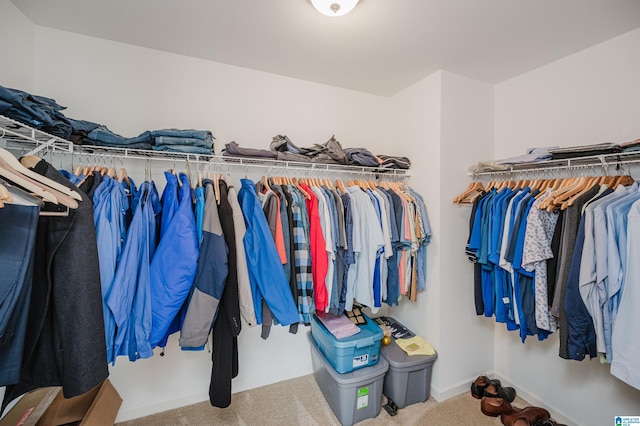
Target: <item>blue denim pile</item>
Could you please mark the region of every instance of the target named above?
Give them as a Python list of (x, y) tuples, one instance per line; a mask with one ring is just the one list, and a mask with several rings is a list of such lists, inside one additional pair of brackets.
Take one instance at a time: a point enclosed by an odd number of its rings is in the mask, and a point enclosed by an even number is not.
[(56, 136), (67, 139), (70, 135), (72, 130), (72, 126), (70, 120), (66, 118), (61, 111), (65, 109), (65, 107), (58, 105), (55, 100), (48, 98), (33, 95), (19, 90), (11, 89), (0, 86), (0, 114)]
[(210, 131), (188, 129), (184, 130), (178, 129), (164, 129), (160, 130), (146, 131), (135, 137), (130, 138), (126, 138), (115, 133), (104, 126), (99, 126), (91, 131), (83, 141), (87, 144), (100, 146), (173, 152), (209, 155), (213, 155), (213, 137)]
[(134, 138), (126, 138), (113, 132), (105, 126), (87, 121), (73, 119), (65, 116), (62, 112), (67, 107), (60, 106), (55, 100), (0, 86), (0, 114), (26, 124), (32, 127), (73, 142), (80, 145), (92, 145), (110, 147), (189, 153), (196, 154), (213, 155), (213, 137), (211, 131), (196, 130), (164, 129), (144, 132)]

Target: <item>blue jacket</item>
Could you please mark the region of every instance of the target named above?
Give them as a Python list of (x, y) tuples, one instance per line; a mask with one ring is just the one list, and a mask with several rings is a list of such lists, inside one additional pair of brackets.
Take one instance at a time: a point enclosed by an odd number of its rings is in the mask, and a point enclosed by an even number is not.
[(180, 336), (180, 346), (187, 348), (200, 348), (204, 346), (214, 323), (228, 274), (228, 249), (223, 232), (218, 212), (218, 208), (212, 181), (206, 181), (205, 212), (203, 227), (203, 239), (200, 250), (194, 290), (189, 303)]
[(116, 181), (105, 174), (103, 181), (94, 193), (94, 219), (98, 249), (103, 305), (103, 315), (104, 319), (107, 355), (108, 362), (113, 362), (115, 358), (113, 350), (116, 326), (113, 314), (107, 304), (107, 295), (113, 283), (118, 261), (123, 247), (122, 235), (126, 235), (125, 213), (128, 207), (128, 201), (124, 188)]
[(144, 182), (140, 188), (141, 198), (136, 207), (133, 217), (111, 287), (106, 294), (106, 302), (113, 315), (117, 329), (113, 346), (113, 362), (117, 356), (126, 355), (133, 361), (140, 358), (147, 358), (153, 355), (149, 340), (151, 328), (150, 287), (150, 263), (155, 250), (156, 236), (156, 216), (161, 212), (161, 206), (154, 183)]
[(248, 179), (241, 179), (242, 187), (238, 193), (238, 197), (245, 220), (246, 228), (246, 233), (244, 237), (244, 243), (257, 321), (261, 324), (262, 314), (262, 298), (266, 302), (273, 315), (284, 326), (299, 322), (299, 318), (297, 309), (286, 277), (264, 214), (259, 203), (254, 183)]
[(179, 195), (179, 207), (162, 237), (150, 267), (152, 326), (150, 341), (152, 347), (156, 347), (164, 338), (170, 326), (190, 292), (196, 273), (199, 249), (190, 184), (187, 175), (181, 173), (179, 177), (182, 184)]

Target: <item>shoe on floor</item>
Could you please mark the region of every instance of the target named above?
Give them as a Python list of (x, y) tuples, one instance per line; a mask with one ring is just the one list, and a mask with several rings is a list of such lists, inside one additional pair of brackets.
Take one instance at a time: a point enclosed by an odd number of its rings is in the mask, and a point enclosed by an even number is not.
[(505, 414), (501, 415), (501, 421), (506, 426), (529, 426), (535, 424), (538, 422), (550, 419), (550, 413), (545, 409), (538, 407), (529, 406), (520, 411), (509, 414)]
[(506, 400), (501, 398), (493, 398), (483, 397), (481, 401), (481, 409), (482, 413), (488, 416), (496, 417), (503, 414), (509, 414), (521, 411), (521, 409), (513, 406)]

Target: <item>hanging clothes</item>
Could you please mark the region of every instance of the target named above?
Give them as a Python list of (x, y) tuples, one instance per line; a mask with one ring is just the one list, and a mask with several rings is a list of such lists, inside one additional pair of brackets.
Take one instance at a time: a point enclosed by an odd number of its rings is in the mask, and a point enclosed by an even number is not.
[(12, 204), (6, 204), (0, 210), (0, 254), (0, 268), (3, 272), (0, 276), (0, 338), (0, 387), (18, 383), (20, 378), (32, 289), (32, 282), (34, 262), (34, 252), (36, 241), (36, 233), (40, 205), (31, 206)]
[(188, 175), (181, 173), (179, 177), (182, 184), (179, 193), (179, 207), (166, 229), (150, 266), (151, 309), (153, 318), (150, 339), (151, 346), (156, 347), (162, 342), (171, 324), (188, 296), (196, 274), (199, 246), (193, 209), (192, 195)]
[(495, 315), (497, 322), (506, 322), (509, 330), (518, 329), (523, 342), (527, 335), (537, 335), (540, 341), (557, 329), (560, 335), (559, 357), (578, 360), (600, 356), (601, 362), (610, 362), (612, 374), (633, 386), (640, 386), (640, 363), (635, 361), (640, 338), (635, 317), (627, 311), (621, 323), (620, 310), (628, 300), (635, 300), (634, 290), (626, 291), (626, 284), (633, 275), (636, 261), (631, 257), (633, 230), (630, 225), (635, 218), (633, 208), (640, 199), (638, 184), (626, 179), (582, 179), (568, 182), (566, 189), (549, 190), (535, 199), (537, 189), (501, 187), (484, 192), (474, 201), (467, 250), (470, 259), (481, 266), (480, 281), (483, 309), (478, 309), (478, 298), (475, 312), (489, 316)]
[(107, 296), (112, 286), (117, 266), (126, 236), (126, 220), (125, 213), (128, 209), (129, 202), (123, 186), (117, 181), (105, 175), (94, 193), (93, 201), (94, 209), (94, 222), (98, 247), (98, 255), (100, 267), (100, 275), (101, 283), (107, 354), (107, 362), (111, 363), (115, 360), (114, 351), (114, 340), (116, 332), (116, 322), (107, 302)]
[(306, 200), (306, 208), (308, 212), (309, 222), (309, 229), (310, 249), (312, 260), (312, 274), (313, 280), (315, 309), (320, 312), (324, 312), (329, 303), (326, 285), (326, 277), (328, 270), (328, 257), (326, 253), (326, 244), (324, 239), (319, 211), (319, 205), (318, 198), (308, 186), (301, 182), (300, 187), (304, 189), (309, 195), (309, 199)]
[(198, 259), (193, 293), (189, 301), (183, 326), (180, 335), (180, 346), (203, 349), (217, 316), (218, 308), (229, 272), (228, 259), (229, 250), (225, 241), (219, 215), (212, 181), (205, 181), (205, 215), (203, 227), (203, 240)]
[(111, 287), (106, 295), (106, 302), (114, 317), (117, 331), (114, 338), (113, 363), (117, 356), (128, 356), (131, 361), (143, 358), (148, 358), (153, 355), (152, 348), (149, 342), (150, 337), (152, 320), (150, 294), (150, 265), (156, 250), (157, 240), (156, 223), (161, 210), (161, 204), (154, 182), (144, 182), (140, 187), (141, 198), (137, 204)]
[(293, 261), (291, 279), (295, 286), (295, 292), (298, 310), (300, 322), (305, 325), (309, 325), (313, 302), (313, 286), (312, 267), (308, 234), (308, 229), (305, 225), (305, 213), (303, 210), (305, 202), (303, 196), (291, 185), (287, 185), (284, 189), (288, 202), (288, 208), (291, 213), (291, 244), (293, 249), (293, 253), (292, 257)]
[(220, 181), (220, 207), (221, 223), (226, 242), (229, 248), (229, 272), (221, 299), (218, 319), (214, 322), (213, 334), (212, 357), (213, 362), (209, 392), (209, 396), (212, 406), (227, 408), (231, 402), (231, 393), (232, 379), (238, 375), (239, 370), (237, 337), (241, 331), (238, 281), (235, 273), (237, 260), (235, 246), (236, 242), (234, 229), (235, 223), (233, 219), (232, 207), (229, 201), (229, 193), (225, 181)]
[[(99, 268), (92, 202), (82, 193), (82, 198), (76, 210), (70, 210), (67, 217), (39, 217), (36, 238), (33, 275), (32, 292), (28, 317), (20, 381), (6, 387), (2, 408), (19, 396), (38, 387), (56, 385), (62, 386), (64, 396), (68, 398), (84, 393), (104, 380), (108, 375), (101, 296)], [(37, 173), (72, 189), (76, 187), (43, 159), (32, 169)]]
[(384, 240), (374, 207), (368, 195), (357, 186), (349, 186), (346, 191), (350, 197), (354, 223), (353, 230), (353, 248), (355, 259), (353, 270), (349, 269), (345, 310), (351, 311), (354, 298), (363, 304), (374, 309), (374, 296), (373, 291), (374, 274), (376, 270), (376, 262), (384, 245)]
[(282, 325), (287, 325), (298, 322), (298, 315), (284, 272), (265, 218), (259, 203), (254, 183), (247, 179), (242, 179), (242, 187), (238, 194), (238, 198), (242, 209), (247, 230), (244, 238), (244, 242), (252, 289), (255, 313), (257, 321), (261, 324), (262, 314), (262, 300), (264, 299), (271, 311)]
[(244, 244), (244, 238), (246, 234), (246, 228), (244, 218), (241, 207), (238, 201), (238, 195), (231, 178), (228, 174), (225, 178), (225, 182), (228, 192), (228, 201), (231, 207), (233, 215), (236, 255), (237, 275), (239, 296), (240, 310), (241, 316), (250, 327), (257, 325), (256, 314), (253, 302), (252, 288), (249, 275), (249, 271)]

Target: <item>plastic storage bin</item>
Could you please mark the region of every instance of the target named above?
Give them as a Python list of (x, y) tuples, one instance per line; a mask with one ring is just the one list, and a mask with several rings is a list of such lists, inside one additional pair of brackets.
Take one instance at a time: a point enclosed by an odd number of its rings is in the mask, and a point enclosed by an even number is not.
[(339, 339), (335, 338), (317, 318), (314, 313), (311, 317), (311, 331), (313, 339), (321, 352), (338, 373), (347, 373), (359, 368), (372, 366), (378, 363), (381, 343), (383, 335), (382, 331), (376, 322), (365, 316), (366, 321), (365, 325), (359, 326), (361, 330), (358, 334), (345, 338)]
[(433, 363), (437, 359), (437, 354), (428, 356), (422, 355), (416, 355), (408, 356), (395, 342), (393, 338), (391, 344), (382, 347), (381, 352), (382, 358), (389, 363), (389, 369), (385, 375), (383, 393), (390, 400), (389, 405), (392, 401), (399, 408), (416, 403), (425, 401), (429, 399)]
[(374, 366), (360, 369), (344, 374), (337, 373), (321, 353), (313, 338), (308, 334), (311, 350), (314, 376), (325, 398), (339, 421), (343, 425), (350, 425), (376, 416), (381, 412), (382, 393), (384, 377), (389, 365), (383, 358)]

